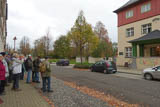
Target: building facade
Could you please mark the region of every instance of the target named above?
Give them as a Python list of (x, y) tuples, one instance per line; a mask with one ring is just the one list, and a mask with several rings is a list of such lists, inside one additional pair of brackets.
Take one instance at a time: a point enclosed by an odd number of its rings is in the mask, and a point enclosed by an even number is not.
[(160, 0), (129, 0), (128, 2), (118, 9), (114, 11), (118, 16), (118, 52), (117, 65), (122, 66), (128, 66), (139, 69), (143, 69), (147, 67), (151, 67), (153, 66), (160, 65)]
[(4, 51), (6, 44), (7, 30), (7, 19), (8, 15), (7, 17), (8, 13), (8, 7), (7, 0), (0, 0), (0, 52)]

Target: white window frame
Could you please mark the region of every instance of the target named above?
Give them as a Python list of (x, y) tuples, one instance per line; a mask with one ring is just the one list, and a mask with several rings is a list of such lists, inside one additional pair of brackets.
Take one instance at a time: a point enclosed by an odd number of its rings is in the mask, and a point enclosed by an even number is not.
[(126, 19), (133, 17), (133, 13), (134, 15), (133, 10), (130, 10), (126, 12)]
[(134, 27), (133, 27), (126, 29), (126, 37), (129, 37), (134, 36)]
[(141, 13), (143, 13), (147, 12), (151, 10), (151, 3), (148, 3), (141, 6)]
[(148, 24), (146, 24), (142, 25), (142, 34), (147, 34), (151, 32), (152, 30), (152, 24), (150, 23)]
[(125, 57), (127, 58), (131, 58), (132, 56), (132, 47), (125, 47)]

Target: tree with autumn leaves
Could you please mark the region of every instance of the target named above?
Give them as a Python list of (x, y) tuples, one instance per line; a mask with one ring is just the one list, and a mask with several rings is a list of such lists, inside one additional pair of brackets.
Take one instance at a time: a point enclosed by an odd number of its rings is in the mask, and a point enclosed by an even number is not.
[(76, 20), (74, 25), (71, 29), (71, 30), (68, 34), (69, 37), (71, 41), (77, 50), (78, 54), (77, 52), (77, 56), (80, 56), (81, 62), (82, 64), (82, 57), (89, 57), (91, 54), (94, 48), (96, 48), (96, 47), (98, 43), (98, 38), (95, 34), (92, 29), (92, 26), (86, 22), (86, 20), (84, 16), (83, 11), (80, 11), (80, 12), (77, 19)]
[[(74, 58), (78, 56), (81, 58), (81, 62), (82, 64), (82, 59), (84, 56), (87, 60), (89, 56), (96, 57), (110, 57), (114, 55), (116, 55), (116, 51), (114, 52), (113, 53), (114, 49), (112, 47), (112, 43), (109, 38), (108, 36), (108, 32), (103, 23), (99, 21), (100, 22), (97, 22), (95, 27), (93, 28), (91, 24), (87, 23), (86, 19), (84, 15), (83, 11), (80, 11), (78, 16), (73, 26), (67, 34), (59, 37), (59, 39), (54, 42), (54, 45), (52, 45), (52, 40), (49, 29), (47, 30), (46, 34), (42, 37), (34, 41), (34, 47), (32, 50), (29, 44), (29, 38), (25, 37), (23, 37), (20, 43), (20, 49), (21, 53), (25, 54), (29, 54), (32, 52), (33, 55), (35, 56), (39, 56), (44, 57), (49, 55), (51, 56), (55, 56), (58, 58)], [(53, 46), (53, 50), (51, 50), (51, 46)]]
[(54, 45), (54, 55), (57, 56), (59, 57), (57, 58), (69, 58), (71, 54), (70, 55), (71, 52), (70, 41), (68, 37), (64, 35), (61, 35), (58, 40), (55, 41), (53, 47)]
[(100, 21), (98, 22), (97, 22), (95, 27), (94, 30), (95, 34), (98, 36), (99, 40), (100, 40), (98, 45), (97, 48), (95, 48), (94, 52), (92, 54), (93, 57), (112, 57), (114, 55), (113, 52), (112, 42), (110, 40), (108, 36), (108, 32), (107, 29), (106, 29), (104, 24)]
[[(58, 39), (54, 44), (54, 54), (59, 55), (59, 56), (64, 58), (69, 55), (72, 55), (80, 56), (81, 60), (81, 64), (82, 62), (82, 57), (84, 57), (88, 58), (89, 56), (100, 57), (109, 57), (113, 55), (112, 43), (109, 39), (107, 30), (102, 22), (97, 22), (96, 26), (93, 31), (93, 29), (91, 24), (87, 23), (86, 19), (82, 10), (80, 12), (73, 26), (66, 36), (63, 36)], [(73, 54), (73, 51), (77, 51), (74, 54), (74, 55)], [(61, 38), (66, 38), (64, 39)], [(67, 43), (66, 41), (67, 39)]]

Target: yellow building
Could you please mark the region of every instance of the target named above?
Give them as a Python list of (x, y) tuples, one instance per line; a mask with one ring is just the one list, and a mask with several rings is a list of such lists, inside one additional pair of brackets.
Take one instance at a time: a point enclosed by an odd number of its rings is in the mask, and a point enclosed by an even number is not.
[(0, 52), (4, 51), (6, 43), (7, 31), (7, 24), (6, 20), (7, 20), (8, 9), (7, 0), (0, 0)]
[(117, 65), (120, 66), (128, 66), (133, 68), (142, 69), (149, 67), (160, 65), (160, 0), (129, 0), (128, 2), (118, 9), (114, 11), (118, 16), (118, 52)]

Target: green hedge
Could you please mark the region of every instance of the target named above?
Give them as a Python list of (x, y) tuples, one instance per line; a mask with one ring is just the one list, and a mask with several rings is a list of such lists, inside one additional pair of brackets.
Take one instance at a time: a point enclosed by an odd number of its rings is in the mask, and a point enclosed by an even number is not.
[(59, 60), (57, 59), (49, 59), (50, 64), (51, 63), (56, 62)]
[(92, 64), (88, 63), (84, 63), (80, 64), (81, 63), (76, 63), (74, 66), (74, 68), (85, 69), (89, 69)]

